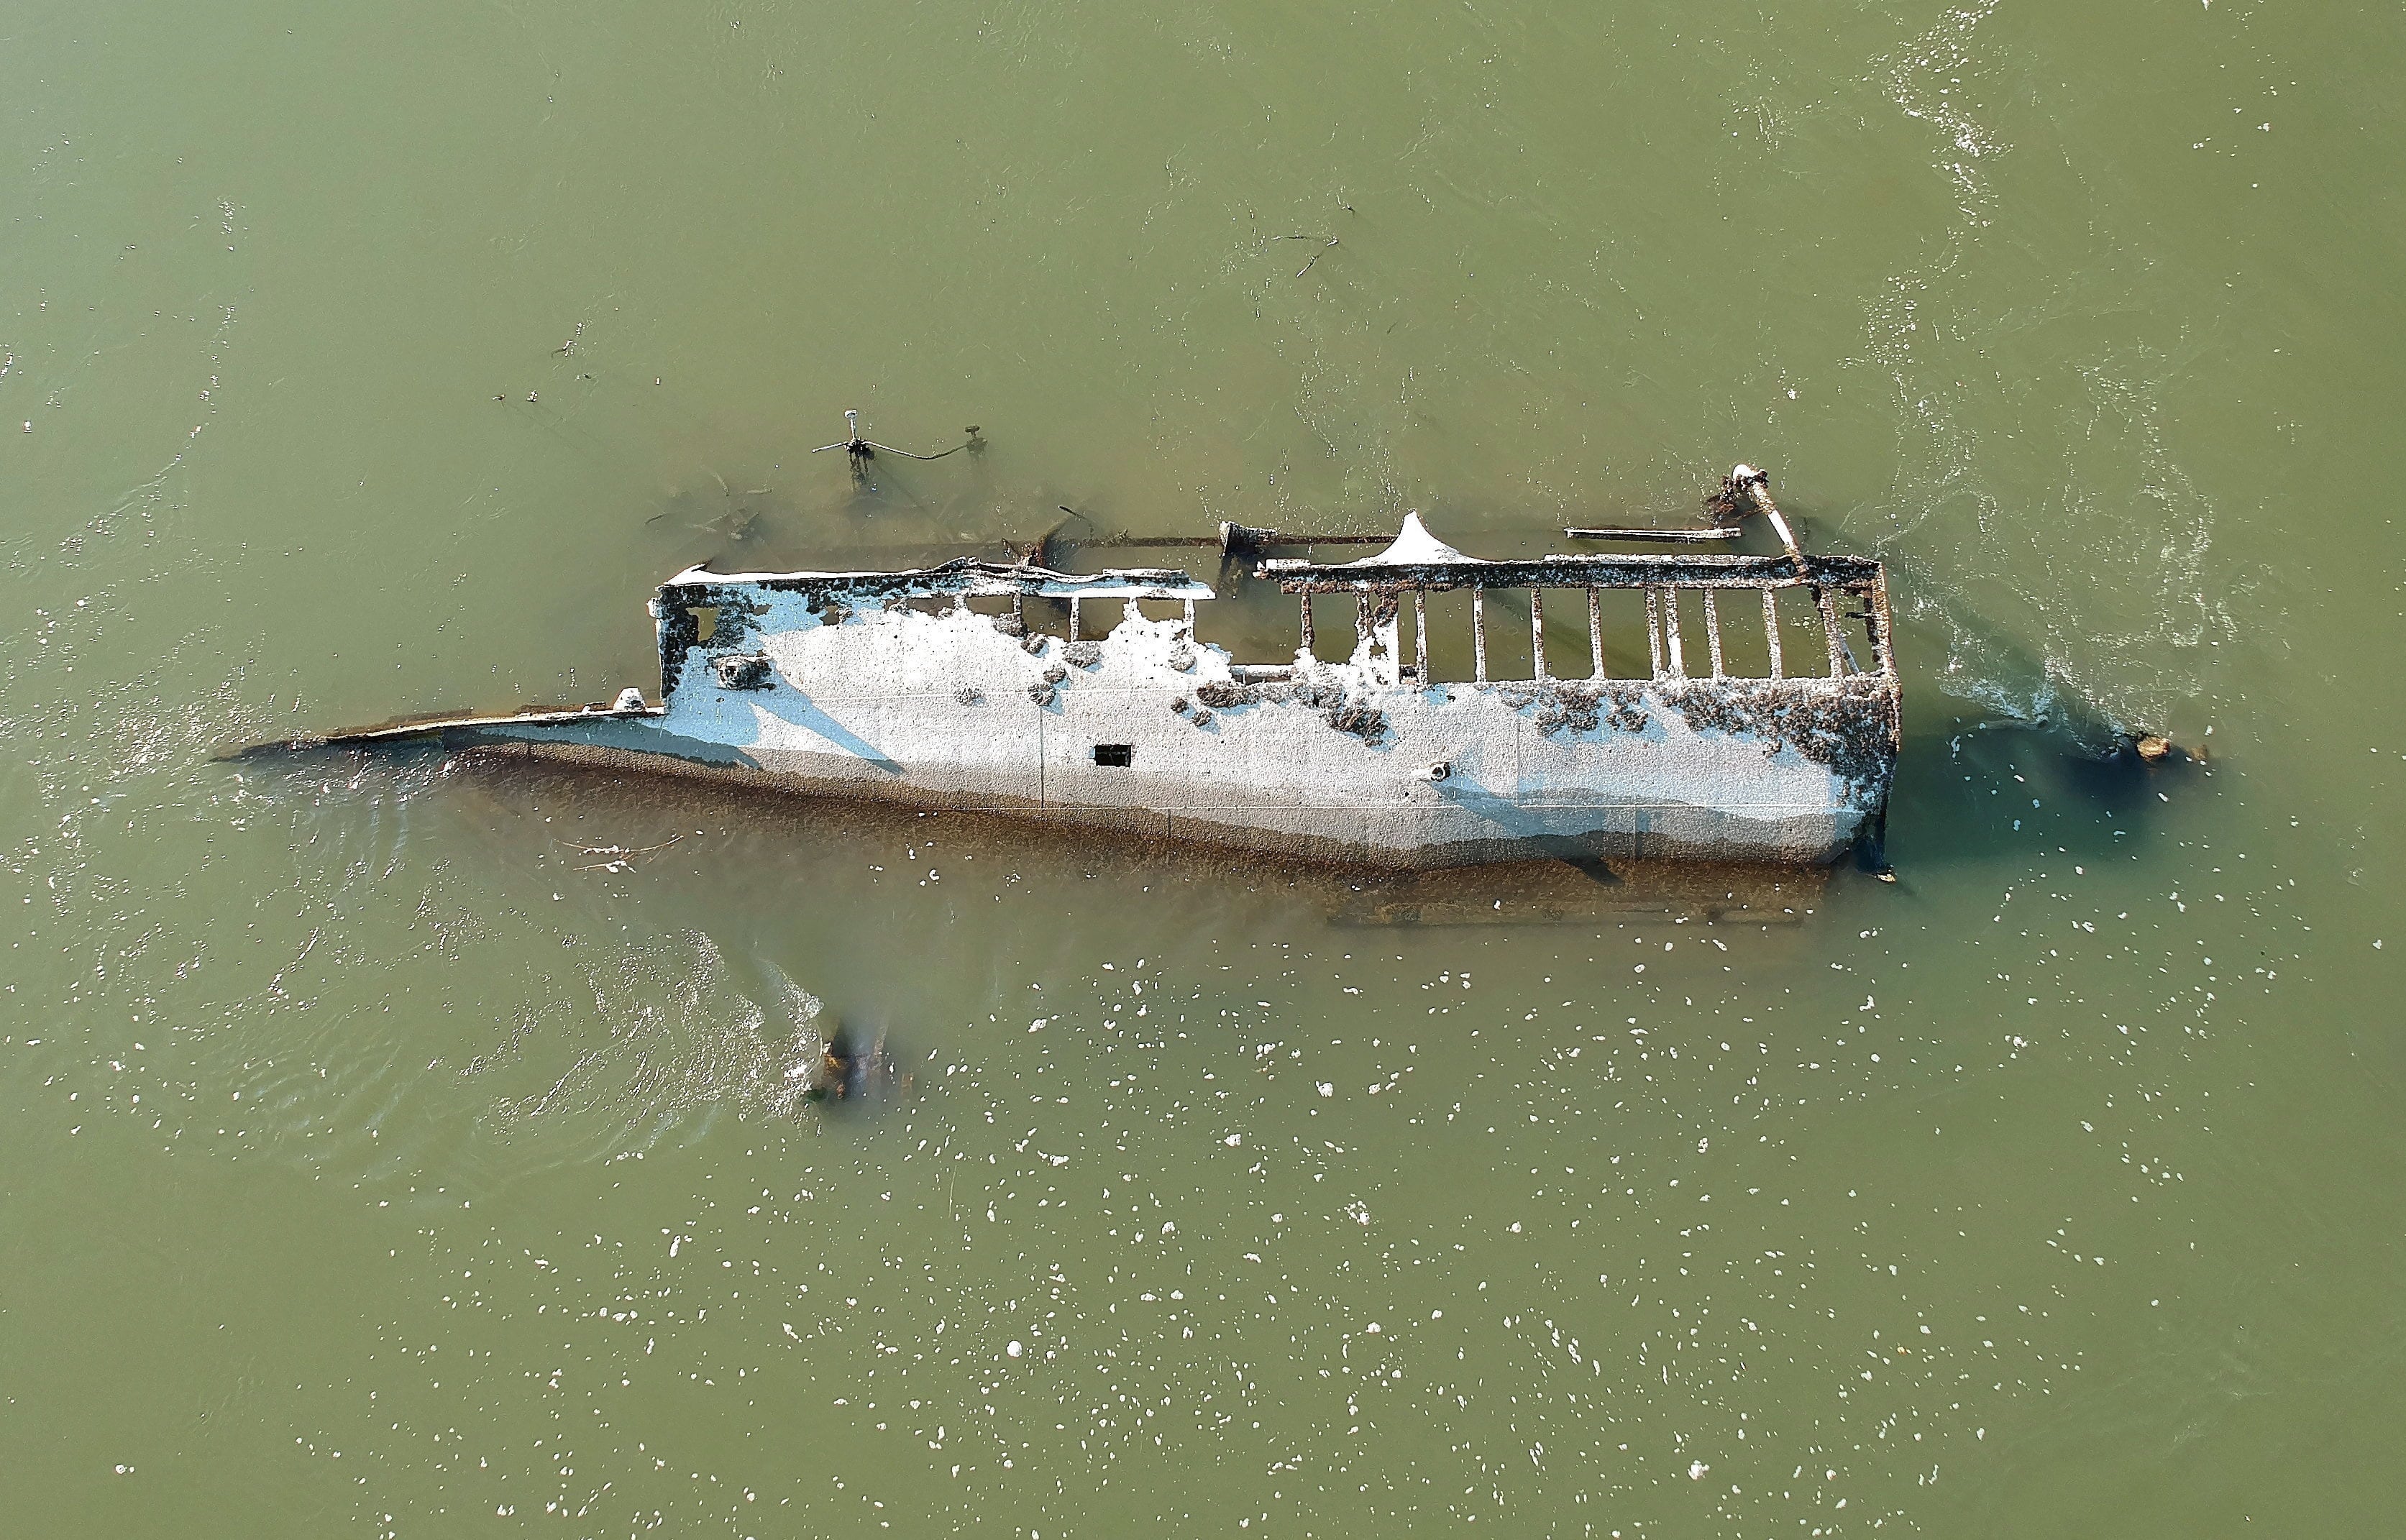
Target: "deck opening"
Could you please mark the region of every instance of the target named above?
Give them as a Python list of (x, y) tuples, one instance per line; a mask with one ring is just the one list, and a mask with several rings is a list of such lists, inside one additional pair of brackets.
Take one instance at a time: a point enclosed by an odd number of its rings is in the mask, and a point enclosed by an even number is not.
[(1782, 677), (1828, 677), (1834, 671), (1831, 666), (1827, 637), (1812, 591), (1802, 586), (1774, 590), (1772, 611), (1779, 622), (1776, 632), (1779, 643), (1776, 674)]
[(1128, 743), (1097, 743), (1092, 749), (1093, 761), (1097, 767), (1115, 768), (1132, 768), (1135, 745)]

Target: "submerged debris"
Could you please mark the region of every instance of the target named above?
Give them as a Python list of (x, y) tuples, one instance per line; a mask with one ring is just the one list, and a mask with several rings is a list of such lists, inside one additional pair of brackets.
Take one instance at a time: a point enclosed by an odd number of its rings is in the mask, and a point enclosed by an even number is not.
[(808, 1070), (806, 1097), (819, 1101), (869, 1101), (909, 1088), (910, 1071), (899, 1067), (883, 1030), (868, 1038), (848, 1025), (839, 1024), (826, 1044), (816, 1064)]
[(847, 439), (818, 446), (810, 452), (814, 454), (832, 449), (844, 450), (856, 486), (872, 486), (868, 468), (880, 452), (919, 461), (935, 461), (964, 449), (981, 457), (988, 445), (976, 424), (965, 428), (965, 442), (931, 454), (915, 453), (865, 439), (859, 430), (859, 413), (856, 408), (844, 411), (847, 426)]
[(1712, 525), (1719, 527), (1736, 527), (1753, 509), (1749, 489), (1755, 485), (1755, 473), (1750, 467), (1741, 466), (1725, 477), (1705, 497), (1703, 506)]
[(594, 863), (575, 868), (578, 871), (602, 871), (619, 873), (631, 869), (634, 857), (657, 853), (680, 841), (685, 836), (680, 833), (654, 845), (644, 847), (625, 847), (617, 845), (589, 846), (564, 841), (560, 842), (585, 855), (603, 858)]
[(763, 518), (772, 511), (782, 516), (791, 512), (791, 504), (768, 486), (739, 489), (715, 470), (708, 472), (715, 490), (684, 487), (671, 489), (663, 505), (644, 521), (648, 525), (669, 524), (673, 527), (703, 532), (738, 545), (760, 534)]

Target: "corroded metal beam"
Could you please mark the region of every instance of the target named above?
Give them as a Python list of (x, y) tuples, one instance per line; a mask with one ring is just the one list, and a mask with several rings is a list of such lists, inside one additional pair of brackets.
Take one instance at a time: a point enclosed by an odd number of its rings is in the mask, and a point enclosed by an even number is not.
[(661, 587), (662, 598), (690, 605), (715, 602), (704, 595), (715, 588), (801, 594), (824, 593), (872, 599), (952, 596), (981, 597), (1022, 596), (1175, 600), (1209, 599), (1214, 591), (1182, 569), (1123, 569), (1076, 575), (1028, 564), (1004, 564), (962, 558), (931, 568), (900, 572), (748, 573), (722, 574), (694, 567), (669, 579)]
[(1680, 529), (1649, 528), (1571, 527), (1563, 529), (1564, 537), (1586, 540), (1693, 544), (1734, 540), (1745, 531), (1736, 526)]
[(1256, 574), (1290, 593), (1369, 591), (1413, 587), (1431, 589), (1542, 587), (1785, 587), (1811, 585), (1854, 587), (1872, 584), (1881, 574), (1878, 561), (1845, 556), (1763, 556), (1664, 553), (1630, 555), (1560, 555), (1521, 559), (1326, 564), (1282, 560), (1262, 561)]

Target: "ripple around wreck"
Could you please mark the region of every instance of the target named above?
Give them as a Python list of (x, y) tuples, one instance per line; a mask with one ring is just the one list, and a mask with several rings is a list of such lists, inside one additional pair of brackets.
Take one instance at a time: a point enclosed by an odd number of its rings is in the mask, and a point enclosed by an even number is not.
[(687, 1122), (728, 1112), (743, 1117), (789, 1117), (804, 1111), (813, 1087), (811, 1071), (827, 1051), (820, 999), (763, 963), (758, 979), (743, 980), (712, 937), (697, 931), (629, 949), (587, 971), (590, 1008), (548, 1013), (536, 1031), (517, 1037), (513, 1053), (564, 1067), (543, 1090), (493, 1102), (487, 1117), (494, 1133), (505, 1140), (542, 1129), (548, 1148), (565, 1132), (572, 1144), (604, 1151), (642, 1147)]

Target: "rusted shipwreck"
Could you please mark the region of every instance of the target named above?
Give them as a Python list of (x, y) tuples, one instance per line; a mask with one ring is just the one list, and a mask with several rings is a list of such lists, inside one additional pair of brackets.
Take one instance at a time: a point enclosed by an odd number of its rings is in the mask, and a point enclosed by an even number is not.
[[(1700, 530), (1565, 530), (1570, 536), (1671, 544), (1735, 538), (1743, 516), (1765, 518), (1782, 548), (1769, 555), (1675, 551), (1480, 560), (1438, 541), (1413, 516), (1377, 555), (1338, 564), (1250, 555), (1249, 577), (1301, 598), (1301, 642), (1284, 660), (1248, 664), (1196, 636), (1196, 612), (1216, 590), (1181, 569), (1117, 569), (1082, 574), (968, 558), (916, 571), (724, 574), (693, 568), (664, 582), (653, 602), (661, 675), (657, 704), (630, 687), (606, 707), (421, 720), (319, 741), (350, 747), (427, 739), (653, 770), (748, 780), (811, 794), (993, 813), (1344, 861), (1428, 867), (1545, 855), (1826, 863), (1861, 847), (1875, 866), (1899, 741), (1899, 689), (1884, 572), (1874, 559), (1804, 553), (1755, 471), (1740, 465), (1719, 495), (1724, 520)], [(1529, 627), (1525, 677), (1491, 677), (1493, 611)], [(1342, 660), (1320, 657), (1312, 604), (1352, 600), (1352, 644)], [(1430, 613), (1442, 603), (1470, 632), (1466, 670), (1432, 665), (1450, 645)], [(1562, 622), (1585, 613), (1585, 671), (1564, 677)], [(1228, 526), (1223, 547), (1263, 544), (1263, 533)]]

